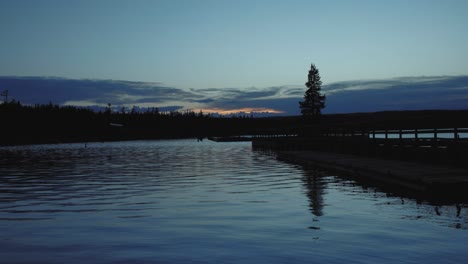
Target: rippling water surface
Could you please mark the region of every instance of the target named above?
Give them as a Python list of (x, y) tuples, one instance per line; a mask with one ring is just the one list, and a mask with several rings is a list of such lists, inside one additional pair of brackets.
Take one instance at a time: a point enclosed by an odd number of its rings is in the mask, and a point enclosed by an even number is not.
[(363, 188), (355, 182), (321, 172), (305, 170), (301, 167), (277, 161), (274, 156), (252, 150), (250, 143), (232, 143), (196, 142), (192, 140), (178, 140), (75, 144), (0, 147), (0, 262), (15, 263), (260, 263), (466, 263), (468, 256), (468, 207), (463, 204), (448, 204), (436, 205), (387, 195), (372, 188)]

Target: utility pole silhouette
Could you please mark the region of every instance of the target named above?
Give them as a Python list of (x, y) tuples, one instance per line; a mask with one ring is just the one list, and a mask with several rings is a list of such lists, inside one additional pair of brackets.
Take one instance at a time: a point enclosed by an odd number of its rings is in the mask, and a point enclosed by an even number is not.
[(8, 101), (8, 90), (5, 90), (1, 92), (0, 96), (3, 96), (4, 98), (4, 103), (6, 104)]

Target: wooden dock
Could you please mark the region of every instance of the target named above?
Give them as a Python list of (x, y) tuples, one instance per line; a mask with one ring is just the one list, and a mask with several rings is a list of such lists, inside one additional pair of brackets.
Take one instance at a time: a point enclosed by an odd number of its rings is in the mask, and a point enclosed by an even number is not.
[(255, 148), (262, 148), (276, 150), (307, 150), (345, 154), (349, 154), (366, 157), (378, 157), (384, 159), (390, 159), (406, 161), (413, 161), (422, 163), (444, 165), (442, 166), (468, 168), (468, 129), (452, 128), (410, 129), (360, 130), (350, 130), (325, 128), (315, 133), (304, 134), (301, 136), (257, 136), (252, 139), (252, 146)]
[(372, 181), (393, 192), (419, 193), (426, 197), (435, 197), (443, 199), (452, 199), (468, 201), (468, 136), (468, 128), (451, 128), (443, 127), (426, 129), (422, 128), (377, 129), (347, 130), (339, 128), (326, 128), (301, 136), (265, 137), (255, 137), (252, 142), (253, 148), (262, 149), (272, 151), (281, 160), (312, 167), (325, 169), (327, 171), (340, 173), (344, 176), (350, 176), (365, 181)]
[(315, 151), (276, 151), (277, 159), (306, 166), (320, 168), (336, 172), (363, 179), (371, 180), (377, 183), (403, 191), (407, 191), (429, 195), (433, 197), (441, 197), (449, 199), (461, 199), (466, 200), (468, 197), (468, 170), (459, 168), (448, 167), (394, 160), (388, 160), (366, 157), (345, 154), (331, 153)]

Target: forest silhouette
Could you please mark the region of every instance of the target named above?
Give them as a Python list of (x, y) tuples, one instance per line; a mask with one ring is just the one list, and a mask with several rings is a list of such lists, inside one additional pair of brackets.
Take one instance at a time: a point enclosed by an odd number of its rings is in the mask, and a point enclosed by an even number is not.
[(2, 123), (1, 130), (0, 145), (11, 145), (28, 144), (128, 140), (155, 139), (197, 138), (208, 137), (224, 137), (244, 135), (299, 135), (303, 138), (314, 137), (321, 133), (328, 133), (332, 131), (352, 130), (359, 131), (377, 129), (400, 129), (446, 127), (468, 127), (468, 110), (432, 110), (410, 111), (394, 111), (367, 113), (331, 114), (322, 115), (319, 120), (305, 119), (299, 116), (265, 117), (253, 117), (249, 115), (231, 116), (218, 116), (190, 111), (180, 112), (161, 112), (156, 108), (149, 108), (145, 111), (113, 111), (109, 108), (103, 111), (94, 111), (88, 108), (73, 106), (61, 106), (54, 104), (23, 105), (15, 100), (0, 104), (0, 119)]
[(216, 136), (253, 135), (286, 133), (297, 128), (297, 119), (271, 118), (254, 118), (248, 115), (243, 115), (226, 117), (189, 111), (181, 112), (161, 112), (156, 108), (149, 108), (145, 111), (111, 111), (110, 106), (104, 111), (94, 111), (88, 108), (72, 106), (60, 106), (52, 103), (29, 106), (16, 101), (0, 104), (0, 119), (2, 123), (2, 136), (0, 140), (0, 145), (9, 145), (47, 143), (129, 140), (150, 139), (197, 138)]

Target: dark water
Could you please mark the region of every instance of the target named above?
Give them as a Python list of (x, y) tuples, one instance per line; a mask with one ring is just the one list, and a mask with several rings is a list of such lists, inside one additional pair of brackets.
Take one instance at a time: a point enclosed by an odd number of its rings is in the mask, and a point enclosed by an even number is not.
[(372, 188), (363, 188), (351, 180), (344, 180), (332, 175), (305, 170), (301, 167), (277, 161), (273, 156), (253, 151), (249, 143), (218, 143), (184, 140), (180, 141), (149, 141), (102, 143), (76, 144), (29, 146), (0, 148), (0, 262), (5, 263), (400, 263), (468, 263), (468, 207), (463, 204), (436, 205), (387, 195)]

